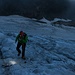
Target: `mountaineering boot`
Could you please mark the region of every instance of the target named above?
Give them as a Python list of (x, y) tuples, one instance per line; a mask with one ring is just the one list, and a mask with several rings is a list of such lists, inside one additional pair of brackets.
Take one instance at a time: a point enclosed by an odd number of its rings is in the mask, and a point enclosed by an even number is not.
[(22, 58), (23, 59), (25, 60), (26, 59), (23, 55)]
[(18, 52), (18, 56), (20, 56), (21, 52)]

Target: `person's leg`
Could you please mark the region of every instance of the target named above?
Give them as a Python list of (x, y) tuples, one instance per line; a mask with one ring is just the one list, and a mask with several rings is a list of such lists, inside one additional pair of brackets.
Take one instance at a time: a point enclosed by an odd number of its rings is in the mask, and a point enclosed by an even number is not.
[(25, 50), (26, 44), (24, 44), (26, 43), (22, 44), (22, 58), (25, 58)]
[(18, 42), (16, 49), (18, 52), (18, 56), (20, 56), (21, 51), (20, 51), (19, 47), (20, 49), (21, 44)]

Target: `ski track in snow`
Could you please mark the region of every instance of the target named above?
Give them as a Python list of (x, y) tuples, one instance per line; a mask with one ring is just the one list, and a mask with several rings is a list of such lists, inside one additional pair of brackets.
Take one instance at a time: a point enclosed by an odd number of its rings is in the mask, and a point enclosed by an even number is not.
[[(1, 16), (0, 19), (0, 60), (0, 75), (75, 75), (75, 34), (74, 36), (75, 31), (74, 30), (75, 28), (67, 27), (61, 28), (50, 25), (52, 24), (48, 21), (47, 20), (47, 24), (35, 22), (34, 20), (27, 18), (26, 18), (19, 16), (9, 16), (5, 17)], [(28, 39), (29, 39), (27, 43), (26, 51), (26, 63), (24, 63), (25, 61), (21, 59), (21, 55), (19, 58), (17, 55), (15, 39), (17, 35), (20, 30), (24, 30), (28, 35)], [(67, 30), (66, 29), (66, 28), (70, 30), (69, 31)]]

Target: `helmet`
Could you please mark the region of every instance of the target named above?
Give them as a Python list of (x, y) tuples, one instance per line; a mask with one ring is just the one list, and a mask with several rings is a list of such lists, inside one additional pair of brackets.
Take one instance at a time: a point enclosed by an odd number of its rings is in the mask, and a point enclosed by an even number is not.
[(24, 32), (22, 31), (20, 31), (20, 35), (23, 36), (24, 34)]

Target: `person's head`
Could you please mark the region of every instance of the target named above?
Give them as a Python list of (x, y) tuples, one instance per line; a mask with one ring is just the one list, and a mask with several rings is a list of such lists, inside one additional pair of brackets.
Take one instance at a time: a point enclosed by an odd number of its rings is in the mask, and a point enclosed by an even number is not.
[(20, 31), (20, 35), (23, 36), (24, 34), (24, 32), (22, 31)]

